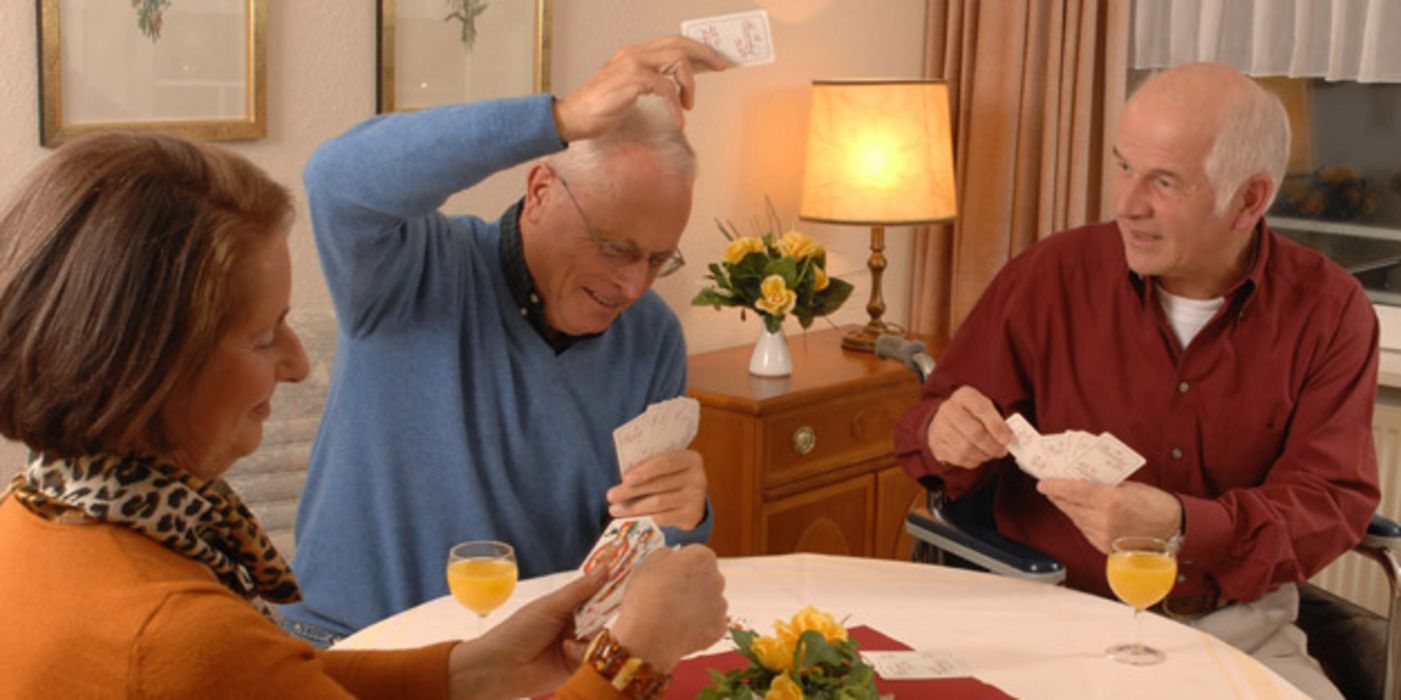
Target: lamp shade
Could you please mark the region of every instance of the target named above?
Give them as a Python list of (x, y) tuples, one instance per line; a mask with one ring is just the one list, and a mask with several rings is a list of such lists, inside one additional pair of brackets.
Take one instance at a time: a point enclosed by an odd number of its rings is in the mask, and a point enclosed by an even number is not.
[(955, 182), (950, 143), (950, 121), (947, 83), (928, 80), (834, 81), (814, 81), (800, 218), (811, 221), (878, 226), (920, 224), (951, 220), (956, 214)]

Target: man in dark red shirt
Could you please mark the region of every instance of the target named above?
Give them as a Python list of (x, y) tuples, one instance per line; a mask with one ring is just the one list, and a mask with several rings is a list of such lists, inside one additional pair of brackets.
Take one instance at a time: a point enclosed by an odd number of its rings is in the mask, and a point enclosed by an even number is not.
[[(1307, 653), (1297, 627), (1297, 584), (1358, 543), (1380, 498), (1370, 420), (1376, 395), (1378, 323), (1360, 284), (1326, 258), (1276, 235), (1261, 218), (1278, 189), (1288, 155), (1290, 126), (1278, 100), (1230, 67), (1198, 63), (1164, 72), (1146, 83), (1126, 105), (1117, 138), (1116, 221), (1062, 232), (1034, 246), (1005, 266), (960, 328), (916, 405), (897, 424), (897, 450), (907, 473), (942, 477), (952, 498), (963, 497), (996, 473), (995, 511), (999, 531), (1061, 559), (1071, 587), (1109, 596), (1104, 562), (1112, 540), (1123, 535), (1181, 536), (1180, 576), (1165, 607), (1255, 655), (1314, 697), (1338, 697)], [(1003, 418), (1020, 412), (1043, 434), (1074, 430), (1111, 433), (1145, 457), (1147, 463), (1117, 487), (1060, 479), (1037, 480), (1017, 468), (1004, 447), (1013, 438)]]

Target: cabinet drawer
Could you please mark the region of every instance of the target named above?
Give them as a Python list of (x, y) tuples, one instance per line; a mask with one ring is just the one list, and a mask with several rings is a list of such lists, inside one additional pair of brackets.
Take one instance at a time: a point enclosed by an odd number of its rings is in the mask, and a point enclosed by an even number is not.
[(886, 389), (860, 392), (844, 398), (788, 411), (767, 419), (764, 424), (764, 470), (762, 481), (765, 487), (783, 484), (839, 467), (890, 454), (893, 449), (893, 427), (900, 414), (917, 400), (918, 389), (913, 381), (897, 390)]
[(762, 554), (779, 554), (799, 552), (854, 556), (870, 556), (871, 520), (875, 497), (875, 476), (864, 475), (849, 480), (766, 504), (763, 508), (761, 522)]

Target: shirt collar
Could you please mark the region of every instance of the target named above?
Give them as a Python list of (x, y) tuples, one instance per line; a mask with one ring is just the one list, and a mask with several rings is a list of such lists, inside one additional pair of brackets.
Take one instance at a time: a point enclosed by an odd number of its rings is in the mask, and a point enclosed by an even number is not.
[[(1228, 301), (1236, 306), (1236, 314), (1243, 313), (1263, 280), (1265, 267), (1274, 245), (1274, 234), (1262, 218), (1255, 228), (1252, 258), (1247, 274), (1223, 294)], [(1148, 303), (1153, 297), (1152, 284), (1146, 284), (1143, 277), (1128, 267), (1125, 252), (1121, 249), (1121, 259), (1126, 276), (1143, 303)]]
[(548, 326), (545, 320), (543, 299), (539, 293), (525, 259), (519, 223), (524, 201), (523, 197), (510, 207), (502, 216), (500, 222), (499, 256), (506, 283), (517, 311), (558, 356), (575, 343), (597, 335), (573, 336), (556, 331)]

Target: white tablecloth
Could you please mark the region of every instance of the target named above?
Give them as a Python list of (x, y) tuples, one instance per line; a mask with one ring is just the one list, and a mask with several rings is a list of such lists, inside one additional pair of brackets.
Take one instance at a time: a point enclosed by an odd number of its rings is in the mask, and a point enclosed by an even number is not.
[[(852, 626), (864, 624), (918, 649), (949, 651), (967, 661), (974, 676), (1018, 698), (1161, 698), (1199, 700), (1210, 698), (1305, 698), (1302, 693), (1247, 655), (1206, 634), (1156, 615), (1144, 616), (1144, 641), (1166, 652), (1168, 661), (1156, 666), (1130, 667), (1105, 658), (1102, 650), (1114, 643), (1132, 641), (1132, 609), (1116, 602), (1062, 588), (951, 568), (891, 561), (801, 554), (780, 556), (721, 559), (731, 615), (762, 634), (772, 634), (772, 622), (811, 604)], [(562, 585), (575, 575), (566, 573), (522, 581), (510, 601), (483, 622), (446, 596), (381, 621), (342, 641), (338, 649), (400, 648), (475, 636), (531, 600)], [(722, 651), (732, 646), (724, 639), (709, 651)]]

